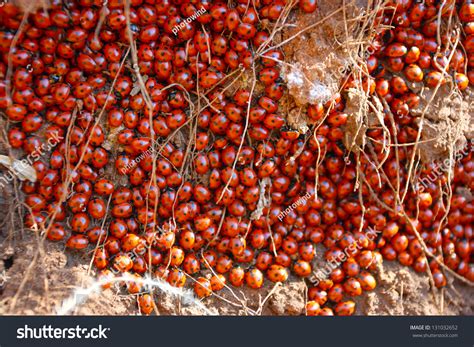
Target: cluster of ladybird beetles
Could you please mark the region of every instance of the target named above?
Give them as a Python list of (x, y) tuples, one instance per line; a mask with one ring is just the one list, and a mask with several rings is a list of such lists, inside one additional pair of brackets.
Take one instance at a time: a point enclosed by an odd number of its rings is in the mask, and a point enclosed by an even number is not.
[[(33, 161), (37, 182), (23, 181), (21, 186), (27, 211), (25, 225), (43, 232), (50, 241), (65, 242), (66, 247), (92, 254), (100, 279), (110, 279), (117, 272), (162, 279), (177, 287), (192, 286), (197, 296), (205, 298), (227, 286), (261, 288), (265, 281), (286, 282), (290, 274), (308, 279), (314, 271), (315, 244), (323, 244), (327, 261), (338, 256), (356, 242), (362, 247), (352, 247), (347, 260), (316, 285), (308, 281), (307, 315), (353, 315), (356, 307), (351, 299), (375, 288), (377, 282), (371, 272), (382, 259), (396, 260), (418, 272), (430, 271), (436, 287), (446, 286), (448, 269), (474, 282), (473, 246), (474, 202), (457, 192), (456, 187), (474, 189), (474, 158), (471, 149), (458, 161), (451, 184), (446, 171), (436, 177), (420, 192), (407, 183), (409, 163), (418, 134), (417, 117), (409, 112), (421, 102), (410, 86), (415, 82), (431, 89), (450, 82), (463, 93), (474, 81), (474, 5), (471, 1), (393, 0), (378, 15), (378, 20), (387, 27), (373, 39), (374, 53), (367, 58), (364, 85), (368, 93), (385, 99), (396, 120), (389, 133), (401, 144), (386, 151), (383, 130), (378, 127), (367, 129), (374, 156), (360, 156), (356, 161), (341, 142), (348, 116), (345, 112), (345, 91), (357, 82), (347, 78), (345, 87), (329, 101), (307, 106), (306, 116), (313, 125), (305, 135), (289, 127), (278, 103), (287, 91), (280, 72), (283, 51), (273, 41), (272, 27), (289, 7), (309, 14), (318, 11), (316, 0), (234, 0), (51, 0), (48, 10), (40, 9), (27, 15), (8, 1), (0, 9), (0, 108), (8, 124), (8, 145), (29, 155), (52, 135), (64, 139), (48, 155)], [(129, 292), (137, 295), (141, 313), (152, 314), (156, 298), (138, 281), (127, 286)], [(251, 86), (227, 93), (228, 86), (246, 69), (253, 72), (262, 88)], [(455, 36), (441, 29), (446, 21), (459, 25), (460, 35)], [(431, 177), (437, 163), (424, 166), (420, 177)], [(382, 232), (372, 241), (364, 236), (369, 227)], [(454, 193), (447, 203), (442, 188), (450, 184)], [(297, 206), (281, 218), (281, 213), (298, 200)], [(394, 188), (398, 186), (404, 198), (400, 204)], [(412, 222), (401, 217), (400, 210), (406, 211)], [(422, 242), (434, 257), (427, 257)], [(153, 147), (152, 155), (142, 156)], [(299, 199), (309, 193), (310, 199)]]

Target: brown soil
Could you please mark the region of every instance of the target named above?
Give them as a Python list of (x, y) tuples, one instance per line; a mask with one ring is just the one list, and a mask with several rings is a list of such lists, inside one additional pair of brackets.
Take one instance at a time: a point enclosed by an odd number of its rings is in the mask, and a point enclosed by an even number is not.
[[(288, 20), (289, 28), (282, 33), (281, 41), (287, 40), (313, 24), (321, 22), (321, 24), (303, 32), (282, 47), (286, 63), (283, 67), (283, 75), (288, 87), (289, 91), (298, 107), (328, 101), (333, 94), (338, 92), (341, 79), (344, 75), (342, 71), (347, 70), (351, 63), (348, 59), (349, 51), (357, 47), (347, 44), (353, 40), (352, 34), (357, 21), (349, 21), (358, 16), (366, 6), (366, 2), (358, 1), (354, 4), (340, 0), (335, 1), (320, 1), (318, 11), (308, 15), (301, 12), (291, 15)], [(345, 5), (345, 10), (341, 10)]]
[[(0, 251), (3, 260), (0, 264), (0, 314), (22, 314), (26, 315), (49, 314), (56, 314), (66, 299), (80, 300), (80, 304), (70, 313), (81, 315), (139, 315), (135, 296), (127, 294), (124, 287), (114, 287), (92, 295), (88, 298), (74, 293), (76, 289), (89, 287), (94, 279), (94, 272), (88, 275), (90, 255), (77, 252), (65, 251), (63, 243), (44, 242), (44, 251), (33, 268), (13, 308), (12, 301), (25, 277), (25, 272), (30, 265), (38, 246), (33, 234), (26, 234), (24, 240), (19, 241), (13, 248), (3, 245)], [(395, 262), (385, 262), (376, 273), (378, 285), (375, 290), (356, 298), (357, 308), (356, 315), (474, 315), (474, 297), (471, 289), (462, 284), (455, 282), (442, 291), (436, 291), (436, 303), (430, 290), (428, 277), (424, 274), (417, 274), (411, 268), (403, 267)], [(232, 291), (225, 289), (218, 293), (220, 298), (214, 296), (203, 300), (206, 310), (160, 290), (155, 291), (158, 315), (202, 315), (206, 314), (233, 315), (259, 314), (266, 315), (303, 315), (304, 311), (307, 286), (303, 280), (291, 277), (287, 284), (276, 285), (267, 281), (261, 290), (231, 287)], [(445, 303), (439, 304), (442, 296)], [(319, 248), (319, 258), (323, 254)], [(267, 297), (272, 290), (272, 295)]]
[(474, 312), (474, 299), (472, 295), (472, 289), (461, 283), (455, 281), (446, 288), (441, 291), (437, 290), (435, 292), (436, 299), (434, 299), (430, 288), (428, 276), (425, 274), (418, 274), (411, 268), (407, 267), (403, 267), (397, 262), (387, 262), (386, 260), (376, 273), (376, 277), (378, 285), (374, 291), (361, 296), (355, 300), (358, 306), (358, 313), (366, 315), (472, 315)]
[(41, 0), (35, 1), (37, 0), (12, 0), (11, 2), (20, 8), (24, 11), (34, 12), (38, 9), (48, 9), (50, 6), (50, 1), (48, 0)]
[(447, 85), (443, 85), (435, 95), (433, 89), (424, 89), (420, 91), (421, 102), (418, 108), (412, 111), (413, 115), (420, 116), (424, 114), (423, 125), (423, 129), (420, 147), (421, 158), (426, 162), (431, 162), (434, 160), (442, 160), (463, 150), (466, 146), (467, 140), (474, 139), (474, 98), (472, 91), (468, 90), (466, 94), (462, 95), (452, 92)]

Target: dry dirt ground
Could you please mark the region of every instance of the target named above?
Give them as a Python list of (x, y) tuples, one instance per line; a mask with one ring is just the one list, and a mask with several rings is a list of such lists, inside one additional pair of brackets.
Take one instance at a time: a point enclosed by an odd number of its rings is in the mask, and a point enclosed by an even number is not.
[[(3, 241), (0, 253), (4, 259), (0, 263), (0, 314), (57, 314), (67, 298), (76, 300), (75, 289), (88, 287), (93, 281), (94, 273), (88, 274), (90, 256), (84, 253), (65, 251), (63, 243), (44, 242), (44, 251), (32, 269), (18, 296), (18, 290), (37, 249), (37, 240), (30, 235), (25, 235), (24, 239), (9, 247)], [(410, 268), (404, 267), (396, 262), (384, 262), (376, 274), (378, 285), (373, 292), (365, 293), (357, 299), (357, 315), (474, 315), (474, 297), (470, 288), (455, 281), (442, 291), (436, 290), (436, 303), (430, 288), (427, 274), (417, 274)], [(238, 288), (224, 289), (218, 294), (222, 297), (211, 297), (201, 301), (206, 309), (158, 289), (155, 293), (158, 315), (203, 315), (207, 314), (234, 315), (258, 314), (267, 315), (304, 315), (306, 295), (306, 285), (303, 280), (291, 277), (288, 283), (276, 286), (268, 281), (264, 288), (258, 291)], [(69, 313), (81, 315), (139, 315), (135, 296), (127, 294), (124, 288), (118, 286), (95, 293), (88, 297), (78, 296), (82, 303)], [(321, 248), (317, 255), (322, 255)], [(12, 306), (14, 299), (16, 303)]]

